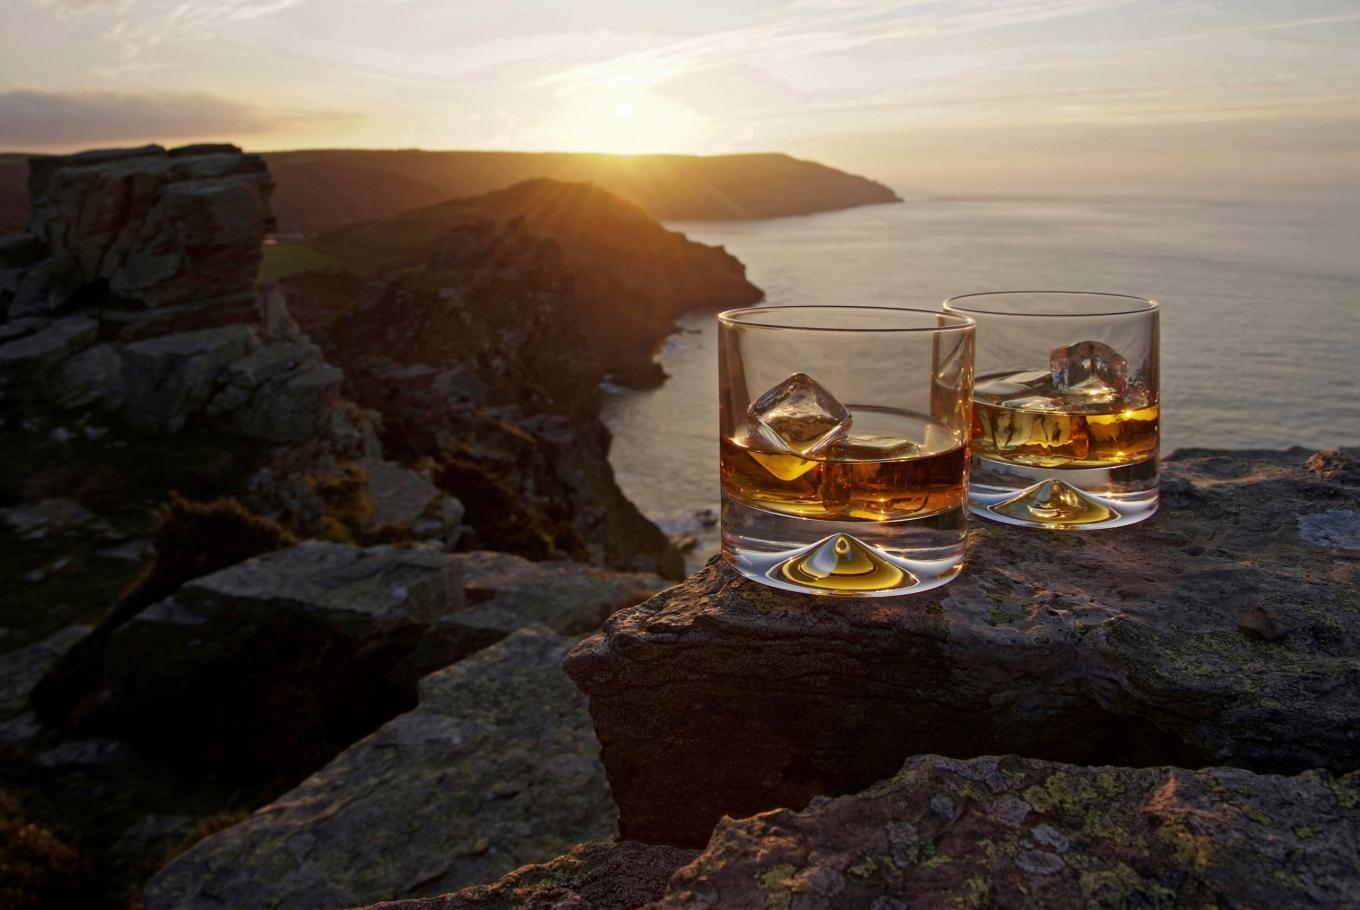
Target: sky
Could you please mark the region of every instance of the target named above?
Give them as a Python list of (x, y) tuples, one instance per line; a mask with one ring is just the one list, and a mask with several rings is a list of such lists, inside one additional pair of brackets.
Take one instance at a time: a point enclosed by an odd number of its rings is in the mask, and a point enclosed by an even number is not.
[(890, 182), (950, 187), (1102, 183), (1360, 185), (1360, 0), (693, 0), (0, 0), (0, 151), (64, 151), (98, 146), (226, 140), (254, 150), (321, 147), (442, 148), (695, 153), (785, 150)]

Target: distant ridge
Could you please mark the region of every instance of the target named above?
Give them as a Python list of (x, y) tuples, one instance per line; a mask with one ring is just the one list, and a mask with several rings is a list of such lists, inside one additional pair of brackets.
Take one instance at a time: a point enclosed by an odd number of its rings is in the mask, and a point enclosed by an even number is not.
[[(902, 201), (890, 188), (869, 179), (776, 152), (711, 156), (667, 155), (616, 155), (581, 153), (326, 149), (264, 153), (276, 186), (273, 202), (279, 231), (312, 233), (388, 216), (438, 202), (498, 190), (528, 179), (545, 177), (563, 181), (591, 183), (634, 202), (657, 220), (738, 220), (780, 217)], [(20, 229), (27, 206), (26, 155), (0, 153), (0, 234)]]

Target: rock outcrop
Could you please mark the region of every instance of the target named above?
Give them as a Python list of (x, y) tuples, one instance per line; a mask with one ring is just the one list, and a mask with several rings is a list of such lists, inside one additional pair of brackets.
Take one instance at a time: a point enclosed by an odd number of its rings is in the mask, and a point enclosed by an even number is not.
[(720, 824), (702, 855), (678, 872), (653, 910), (722, 907), (890, 908), (999, 907), (1335, 907), (1352, 905), (1360, 888), (1356, 852), (1360, 837), (1360, 774), (1336, 778), (1322, 771), (1282, 778), (1226, 768), (1207, 769), (1079, 767), (1011, 757), (963, 761), (925, 756), (909, 760), (897, 775), (855, 795), (816, 800), (803, 811), (780, 810)]
[(30, 170), (31, 215), (26, 233), (0, 239), (0, 394), (9, 408), (77, 410), (94, 409), (118, 416), (140, 430), (174, 434), (192, 423), (271, 443), (299, 443), (326, 431), (343, 377), (304, 339), (290, 332), (280, 299), (258, 296), (254, 284), (264, 234), (273, 224), (268, 201), (272, 185), (263, 160), (226, 144), (165, 150), (155, 146), (32, 159)]
[[(198, 145), (167, 151), (156, 146), (95, 151), (62, 157), (32, 158), (29, 173), (31, 207), (29, 230), (46, 249), (48, 257), (38, 269), (58, 273), (47, 291), (68, 280), (79, 289), (101, 281), (110, 296), (137, 309), (163, 310), (184, 306), (218, 309), (234, 301), (249, 309), (253, 303), (252, 287), (260, 256), (260, 238), (274, 224), (268, 200), (272, 187), (264, 160), (229, 145)], [(43, 292), (30, 272), (12, 306), (14, 317), (59, 308), (67, 301)]]
[(1085, 764), (1205, 766), (1225, 763), (1264, 772), (1351, 771), (1360, 752), (1360, 552), (1336, 529), (1360, 515), (1354, 451), (1313, 458), (1300, 448), (1286, 453), (1184, 451), (1165, 463), (1162, 510), (1153, 520), (1115, 533), (1049, 534), (974, 521), (966, 571), (944, 589), (894, 600), (837, 600), (787, 594), (745, 581), (717, 560), (688, 581), (617, 615), (569, 656), (565, 668), (588, 695), (620, 817), (622, 836), (652, 842), (702, 846), (719, 817), (803, 806), (816, 795), (853, 792), (892, 774), (908, 755), (937, 753), (959, 757), (1008, 753)]
[(380, 903), (370, 910), (563, 910), (635, 910), (663, 896), (672, 873), (695, 858), (695, 850), (625, 841), (580, 844), (569, 853), (546, 863), (523, 866), (491, 884), (474, 886), (444, 896)]
[(570, 642), (542, 627), (532, 627), (421, 681), (419, 707), (390, 721), (288, 793), (240, 823), (199, 843), (156, 875), (145, 888), (148, 910), (188, 910), (195, 908), (284, 906), (298, 910), (324, 910), (397, 898), (432, 895), (491, 880), (523, 864), (551, 859), (579, 843), (612, 835), (614, 813), (584, 702), (560, 668)]

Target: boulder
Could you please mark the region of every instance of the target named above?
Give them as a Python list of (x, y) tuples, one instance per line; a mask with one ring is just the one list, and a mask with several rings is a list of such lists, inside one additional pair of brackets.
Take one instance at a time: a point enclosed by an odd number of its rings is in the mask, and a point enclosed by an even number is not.
[(551, 859), (579, 842), (611, 836), (614, 813), (583, 698), (559, 668), (570, 642), (542, 627), (532, 627), (421, 681), (419, 705), (355, 744), (296, 788), (242, 822), (202, 841), (161, 870), (145, 887), (147, 910), (281, 906), (296, 910), (323, 910), (409, 896), (432, 895), (491, 880), (523, 864)]
[(24, 321), (18, 334), (0, 344), (0, 395), (8, 396), (21, 389), (30, 389), (40, 384), (50, 369), (66, 358), (92, 344), (97, 337), (99, 325), (96, 320), (83, 316), (73, 315), (44, 324)]
[(221, 327), (162, 336), (132, 343), (122, 351), (123, 371), (127, 386), (125, 418), (136, 428), (158, 432), (180, 431), (193, 412), (207, 405), (215, 390), (218, 375), (228, 363), (258, 351), (259, 342), (249, 325), (235, 324)]
[(817, 799), (802, 812), (783, 809), (740, 820), (723, 819), (700, 857), (674, 874), (667, 894), (649, 907), (653, 910), (722, 907), (874, 908), (1015, 907), (1351, 907), (1360, 889), (1357, 845), (1360, 841), (1360, 773), (1337, 778), (1320, 771), (1292, 777), (1259, 775), (1240, 769), (1077, 767), (1010, 756), (963, 761), (925, 755), (909, 760), (895, 776), (856, 795)]
[(0, 509), (0, 523), (23, 540), (38, 540), (68, 534), (80, 535), (98, 540), (115, 539), (117, 535), (114, 529), (107, 521), (73, 499), (49, 498)]
[(0, 714), (7, 714), (22, 709), (26, 704), (31, 693), (48, 670), (60, 657), (88, 635), (94, 627), (86, 624), (75, 624), (62, 629), (39, 641), (0, 655)]
[(846, 600), (789, 594), (746, 581), (717, 559), (689, 580), (613, 617), (569, 656), (565, 669), (587, 694), (620, 815), (621, 836), (652, 842), (702, 846), (718, 819), (779, 807), (799, 808), (815, 795), (853, 792), (890, 775), (909, 755), (935, 753), (958, 757), (1010, 753), (1082, 764), (1231, 764), (1263, 772), (1350, 771), (1360, 753), (1360, 552), (1343, 546), (1328, 516), (1360, 508), (1360, 486), (1351, 472), (1313, 467), (1306, 450), (1283, 452), (1184, 452), (1164, 464), (1162, 511), (1151, 520), (1122, 530), (1081, 534), (1045, 533), (976, 520), (972, 523), (967, 564), (959, 579), (935, 591), (888, 600)]
[(177, 761), (248, 779), (307, 773), (346, 744), (413, 703), (418, 679), (504, 633), (471, 642), (458, 630), (442, 633), (438, 622), (463, 607), (461, 572), (456, 562), (439, 554), (383, 547), (363, 548), (312, 541), (252, 559), (184, 585), (173, 597), (150, 606), (113, 631), (103, 654), (110, 721), (117, 736), (168, 754)]
[(410, 469), (390, 461), (372, 461), (364, 465), (368, 483), (369, 498), (372, 504), (373, 524), (378, 527), (389, 525), (408, 527), (425, 513), (442, 494), (426, 474)]
[(233, 414), (228, 424), (231, 431), (239, 435), (274, 443), (301, 442), (312, 438), (323, 431), (333, 408), (338, 403), (344, 375), (339, 369), (323, 361), (314, 351), (295, 367), (253, 388), (249, 402)]
[(567, 854), (549, 862), (521, 867), (490, 884), (473, 886), (444, 896), (380, 903), (366, 910), (561, 910), (633, 910), (662, 897), (672, 872), (696, 858), (695, 850), (625, 841), (580, 844)]
[(126, 401), (127, 385), (123, 370), (123, 361), (118, 348), (111, 344), (103, 343), (90, 347), (61, 362), (54, 386), (54, 401), (60, 407), (76, 410), (98, 405), (109, 411), (120, 411)]

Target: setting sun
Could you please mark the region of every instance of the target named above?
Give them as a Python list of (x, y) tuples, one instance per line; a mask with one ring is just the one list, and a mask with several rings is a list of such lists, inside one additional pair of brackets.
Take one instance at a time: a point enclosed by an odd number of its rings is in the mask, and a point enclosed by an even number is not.
[(557, 90), (558, 105), (545, 124), (542, 137), (546, 147), (572, 151), (591, 151), (624, 154), (689, 151), (702, 146), (710, 133), (706, 120), (690, 109), (658, 95), (647, 80), (631, 71), (564, 85)]

